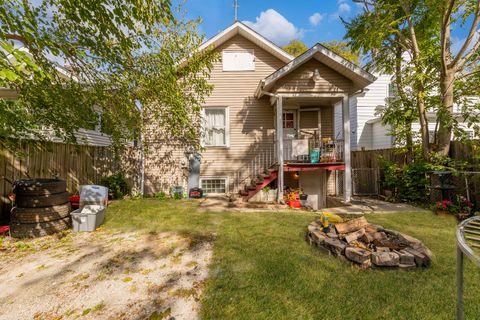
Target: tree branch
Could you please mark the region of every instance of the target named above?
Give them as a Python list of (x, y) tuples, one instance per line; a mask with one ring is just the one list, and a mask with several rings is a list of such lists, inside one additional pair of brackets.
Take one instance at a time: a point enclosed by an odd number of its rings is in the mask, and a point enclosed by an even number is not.
[(480, 73), (480, 70), (476, 70), (468, 73), (462, 74), (461, 74), (457, 77), (455, 78), (458, 80), (465, 78), (466, 78), (475, 74)]
[(20, 41), (25, 43), (26, 41), (25, 37), (20, 35), (12, 34), (4, 34), (4, 37), (9, 40), (15, 40)]
[(406, 15), (406, 19), (408, 24), (408, 29), (410, 34), (410, 38), (412, 46), (412, 50), (414, 57), (415, 61), (419, 58), (420, 54), (420, 50), (419, 48), (415, 30), (411, 16), (410, 10), (405, 2), (406, 1), (401, 1), (401, 5)]
[(465, 64), (480, 48), (480, 39), (478, 39), (474, 46), (469, 53), (468, 53), (463, 57), (459, 60), (455, 66), (457, 70), (462, 68)]
[(444, 73), (449, 67), (450, 53), (451, 32), (450, 28), (451, 16), (454, 6), (455, 0), (450, 0), (445, 11), (444, 11), (442, 16), (441, 37), (441, 52), (442, 66)]
[(477, 5), (475, 11), (475, 17), (473, 21), (468, 35), (460, 50), (454, 59), (449, 66), (450, 67), (455, 67), (457, 63), (459, 63), (470, 45), (472, 40), (474, 36), (477, 31), (477, 28), (480, 21), (480, 11), (479, 13), (480, 5), (480, 0), (478, 0)]

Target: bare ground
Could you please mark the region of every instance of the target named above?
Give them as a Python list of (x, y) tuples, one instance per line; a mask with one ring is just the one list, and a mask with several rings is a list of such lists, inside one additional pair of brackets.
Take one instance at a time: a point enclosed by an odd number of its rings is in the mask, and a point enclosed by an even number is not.
[(131, 232), (113, 232), (101, 230), (93, 233), (66, 233), (39, 239), (16, 241), (4, 239), (0, 252), (0, 319), (171, 319), (198, 319), (199, 302), (212, 254), (212, 240), (207, 237), (195, 237), (170, 233), (154, 234), (142, 234)]

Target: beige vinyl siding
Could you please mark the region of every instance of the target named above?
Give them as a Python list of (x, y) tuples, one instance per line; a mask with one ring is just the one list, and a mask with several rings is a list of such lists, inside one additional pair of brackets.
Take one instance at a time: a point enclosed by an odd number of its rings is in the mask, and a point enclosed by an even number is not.
[[(312, 59), (302, 65), (291, 73), (279, 80), (275, 87), (277, 92), (343, 92), (341, 91), (347, 92), (352, 89), (352, 81), (338, 73), (332, 69), (316, 60)], [(312, 77), (314, 70), (319, 70), (320, 80), (314, 81)]]
[(327, 195), (332, 196), (332, 195), (335, 196), (336, 194), (336, 175), (335, 171), (327, 171)]
[[(333, 120), (334, 115), (333, 112), (333, 106), (321, 106), (320, 109), (321, 134), (322, 138), (334, 138), (333, 133), (334, 129)], [(318, 130), (318, 111), (300, 111), (300, 129), (305, 130)]]
[(188, 165), (188, 160), (184, 153), (185, 149), (185, 146), (179, 145), (173, 145), (166, 141), (146, 141), (147, 149), (144, 156), (145, 175), (144, 178), (144, 192), (147, 194), (153, 195), (154, 193), (162, 191), (168, 193), (171, 187), (176, 185), (186, 187), (187, 185), (188, 171), (185, 166)]
[(267, 96), (259, 100), (254, 98), (255, 90), (261, 80), (285, 64), (284, 63), (243, 37), (237, 35), (216, 49), (220, 53), (224, 50), (253, 50), (255, 57), (255, 71), (223, 71), (221, 60), (217, 62), (212, 70), (210, 82), (214, 85), (213, 93), (206, 99), (205, 107), (214, 106), (223, 106), (229, 108), (230, 120), (230, 130), (229, 134), (230, 144), (228, 148), (222, 147), (209, 147), (202, 153), (201, 176), (216, 176), (229, 177), (230, 186), (235, 182), (234, 173), (249, 164), (255, 155), (273, 146), (274, 136), (274, 111)]
[(317, 130), (318, 128), (318, 111), (300, 111), (300, 129), (311, 130)]
[(144, 191), (146, 194), (153, 195), (158, 192), (164, 192), (169, 193), (172, 186), (183, 186), (185, 189), (187, 185), (188, 172), (187, 168), (188, 162), (185, 152), (188, 146), (178, 140), (170, 139), (165, 139), (168, 135), (160, 129), (157, 122), (147, 115), (144, 124), (145, 128), (144, 137), (145, 150), (144, 157), (144, 166), (145, 170), (144, 177)]

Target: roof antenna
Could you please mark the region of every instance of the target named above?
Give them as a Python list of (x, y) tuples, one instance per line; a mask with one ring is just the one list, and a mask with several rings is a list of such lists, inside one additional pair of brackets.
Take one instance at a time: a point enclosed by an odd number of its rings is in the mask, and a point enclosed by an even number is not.
[(237, 22), (238, 20), (238, 9), (239, 5), (238, 4), (238, 0), (234, 0), (234, 22)]

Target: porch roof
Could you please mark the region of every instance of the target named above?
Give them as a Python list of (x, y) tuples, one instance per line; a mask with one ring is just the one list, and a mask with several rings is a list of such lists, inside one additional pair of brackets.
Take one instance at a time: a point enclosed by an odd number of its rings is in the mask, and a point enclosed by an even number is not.
[(375, 81), (377, 78), (362, 68), (349, 61), (320, 44), (317, 44), (303, 54), (293, 60), (267, 77), (260, 81), (255, 94), (258, 99), (274, 87), (278, 80), (283, 78), (310, 60), (315, 59), (353, 82), (352, 92), (363, 89)]

